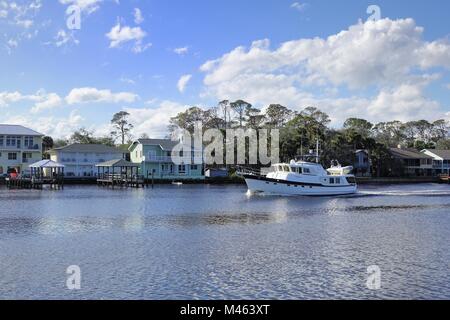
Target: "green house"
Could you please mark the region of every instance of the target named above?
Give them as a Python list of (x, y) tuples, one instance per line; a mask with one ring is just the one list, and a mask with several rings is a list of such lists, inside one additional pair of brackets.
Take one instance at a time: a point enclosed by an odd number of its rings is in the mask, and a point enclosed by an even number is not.
[[(168, 139), (137, 139), (129, 148), (131, 162), (140, 164), (140, 174), (149, 179), (153, 177), (157, 180), (205, 180), (202, 151), (191, 149), (188, 151), (175, 152), (174, 149), (179, 143)], [(182, 160), (176, 164), (173, 160), (174, 155), (178, 157)]]

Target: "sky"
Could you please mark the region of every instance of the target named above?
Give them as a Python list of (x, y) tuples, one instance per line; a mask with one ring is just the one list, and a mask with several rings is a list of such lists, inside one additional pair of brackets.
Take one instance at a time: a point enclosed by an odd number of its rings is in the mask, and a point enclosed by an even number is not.
[[(146, 134), (154, 138), (165, 137), (169, 119), (190, 106), (213, 107), (220, 101), (243, 99), (262, 109), (273, 103), (280, 103), (294, 110), (315, 106), (329, 114), (335, 127), (339, 127), (347, 117), (362, 117), (374, 123), (384, 121), (425, 119), (431, 121), (443, 118), (450, 120), (450, 0), (421, 1), (310, 0), (306, 1), (274, 0), (49, 0), (0, 0), (0, 123), (21, 124), (56, 138), (65, 138), (82, 126), (100, 135), (109, 134), (112, 115), (121, 110), (129, 111), (135, 137)], [(76, 10), (80, 11), (80, 29), (74, 29), (74, 19)], [(367, 10), (370, 5), (378, 6), (376, 10)]]

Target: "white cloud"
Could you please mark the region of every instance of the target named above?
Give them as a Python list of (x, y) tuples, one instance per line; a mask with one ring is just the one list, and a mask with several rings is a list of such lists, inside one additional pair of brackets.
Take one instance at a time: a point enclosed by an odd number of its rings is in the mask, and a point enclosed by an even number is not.
[[(313, 104), (329, 112), (333, 118), (338, 119), (349, 110), (354, 114), (364, 115), (366, 110), (370, 106), (371, 116), (378, 119), (389, 119), (393, 116), (399, 117), (408, 107), (414, 112), (421, 110), (438, 110), (438, 104), (423, 97), (426, 85), (437, 79), (435, 75), (429, 75), (425, 73), (429, 68), (440, 68), (441, 72), (450, 69), (450, 43), (446, 40), (439, 40), (428, 42), (422, 39), (423, 29), (417, 26), (412, 19), (396, 20), (384, 19), (374, 22), (358, 23), (339, 33), (326, 38), (302, 39), (282, 43), (277, 49), (271, 49), (269, 39), (254, 41), (250, 48), (238, 47), (218, 59), (205, 62), (199, 69), (206, 74), (204, 80), (205, 90), (204, 95), (220, 99), (245, 99), (255, 104), (281, 103), (294, 108), (300, 108)], [(341, 86), (350, 89), (350, 97), (335, 97)], [(327, 96), (326, 92), (334, 92), (332, 100)], [(372, 98), (368, 97), (366, 92), (376, 92)], [(347, 109), (339, 104), (346, 102)], [(381, 103), (390, 103), (385, 108)]]
[(184, 92), (189, 81), (191, 80), (192, 76), (193, 75), (188, 74), (186, 75), (181, 76), (177, 84), (177, 86), (178, 90), (182, 93)]
[(8, 24), (11, 28), (6, 29), (0, 33), (0, 37), (6, 42), (5, 48), (10, 55), (14, 49), (17, 48), (22, 41), (34, 38), (38, 33), (38, 31), (45, 25), (42, 23), (40, 24), (35, 22), (36, 18), (42, 6), (41, 0), (30, 0), (25, 2), (23, 1), (0, 1), (0, 19)]
[(30, 19), (26, 19), (24, 20), (17, 20), (16, 23), (17, 25), (27, 29), (32, 27), (34, 23), (34, 21)]
[(182, 47), (174, 49), (174, 53), (178, 54), (179, 55), (184, 55), (188, 53), (189, 49), (189, 47), (185, 46), (186, 47)]
[(303, 11), (306, 8), (307, 4), (305, 3), (295, 2), (291, 4), (291, 8), (295, 9), (299, 11)]
[(100, 90), (96, 88), (86, 87), (82, 88), (78, 88), (72, 89), (70, 93), (65, 98), (66, 102), (70, 105), (74, 104), (95, 103), (131, 103), (136, 101), (139, 97), (135, 93), (126, 92), (112, 93), (109, 89)]
[(146, 20), (143, 17), (142, 12), (139, 8), (135, 8), (134, 11), (134, 20), (136, 24), (140, 24), (144, 22)]
[(57, 34), (55, 38), (55, 43), (54, 41), (55, 46), (60, 47), (72, 43), (76, 45), (80, 44), (79, 43), (79, 40), (76, 39), (72, 31), (65, 31), (64, 29), (60, 29)]
[(51, 93), (49, 94), (42, 94), (42, 101), (36, 103), (34, 107), (31, 110), (32, 113), (38, 113), (45, 110), (52, 109), (62, 106), (64, 102), (63, 101), (60, 96), (55, 93)]
[(100, 8), (100, 4), (104, 1), (102, 0), (59, 0), (60, 3), (64, 5), (74, 5), (78, 6), (81, 10), (82, 11), (88, 14), (92, 14)]
[(133, 52), (138, 53), (143, 52), (152, 45), (149, 43), (143, 46), (143, 40), (146, 36), (148, 34), (139, 27), (134, 27), (132, 28), (128, 26), (121, 26), (119, 21), (106, 35), (110, 42), (110, 48), (121, 48), (125, 43), (133, 42), (134, 44), (132, 48)]
[(122, 77), (118, 80), (120, 80), (120, 82), (126, 83), (131, 85), (135, 85), (136, 83), (136, 81), (132, 79), (124, 77)]
[(9, 104), (17, 102), (22, 100), (26, 98), (19, 92), (17, 91), (15, 92), (0, 92), (0, 107), (4, 107), (9, 106)]
[(37, 131), (43, 134), (51, 136), (56, 139), (57, 138), (66, 138), (70, 136), (74, 131), (82, 127), (84, 119), (79, 114), (77, 110), (73, 110), (67, 118), (61, 117), (50, 117), (46, 116), (37, 118), (36, 116), (27, 116), (23, 115), (6, 117), (2, 122), (12, 124), (22, 125), (28, 127)]
[(175, 117), (177, 114), (186, 110), (187, 106), (171, 101), (162, 101), (156, 108), (124, 108), (124, 110), (130, 113), (130, 122), (134, 124), (133, 134), (136, 138), (144, 134), (144, 133), (153, 138), (164, 138), (168, 132), (168, 126), (170, 122), (170, 118)]

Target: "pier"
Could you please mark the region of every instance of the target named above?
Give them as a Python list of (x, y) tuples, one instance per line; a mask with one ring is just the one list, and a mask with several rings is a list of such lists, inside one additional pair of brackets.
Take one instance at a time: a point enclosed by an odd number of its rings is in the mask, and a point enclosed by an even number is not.
[(30, 165), (31, 175), (21, 175), (14, 177), (5, 178), (6, 186), (11, 189), (43, 189), (43, 186), (47, 185), (52, 189), (62, 189), (64, 186), (64, 165), (55, 162), (51, 160), (43, 160)]
[(97, 185), (107, 187), (130, 187), (139, 188), (145, 186), (145, 182), (143, 177), (139, 176), (138, 172), (140, 165), (126, 161), (122, 159), (118, 159), (109, 161), (96, 165), (97, 169)]

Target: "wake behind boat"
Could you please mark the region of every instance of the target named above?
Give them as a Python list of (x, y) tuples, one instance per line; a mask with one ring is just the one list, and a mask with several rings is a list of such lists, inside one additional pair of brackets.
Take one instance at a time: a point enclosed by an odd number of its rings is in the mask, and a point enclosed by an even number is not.
[(331, 196), (336, 195), (347, 195), (357, 193), (357, 186), (355, 176), (350, 174), (353, 169), (352, 167), (342, 167), (337, 164), (326, 170), (320, 164), (303, 161), (296, 161), (292, 160), (289, 164), (276, 164), (271, 167), (271, 171), (266, 175), (259, 174), (246, 170), (241, 171), (240, 175), (244, 177), (250, 193), (263, 193), (283, 195)]

